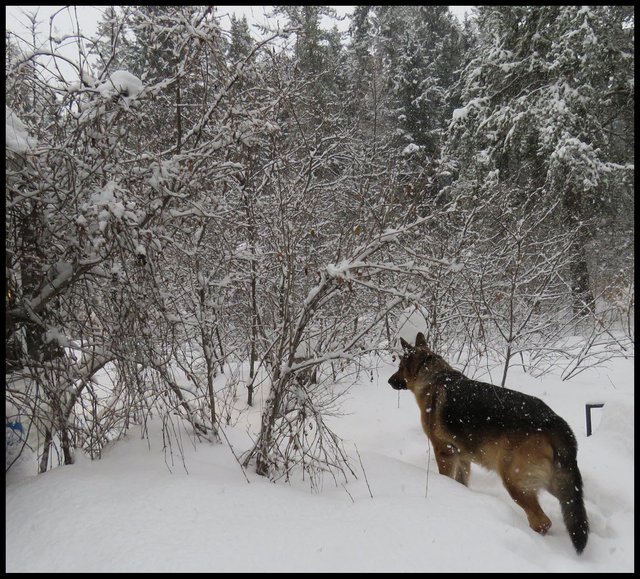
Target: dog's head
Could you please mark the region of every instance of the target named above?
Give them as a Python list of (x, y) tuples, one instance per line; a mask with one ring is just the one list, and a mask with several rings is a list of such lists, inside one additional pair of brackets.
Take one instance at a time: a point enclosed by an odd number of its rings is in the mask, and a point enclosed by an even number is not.
[(399, 339), (403, 350), (398, 371), (391, 376), (388, 381), (391, 386), (397, 390), (409, 389), (415, 393), (417, 389), (426, 384), (433, 364), (442, 359), (428, 348), (425, 337), (420, 331), (416, 334), (415, 346), (411, 345), (402, 338)]

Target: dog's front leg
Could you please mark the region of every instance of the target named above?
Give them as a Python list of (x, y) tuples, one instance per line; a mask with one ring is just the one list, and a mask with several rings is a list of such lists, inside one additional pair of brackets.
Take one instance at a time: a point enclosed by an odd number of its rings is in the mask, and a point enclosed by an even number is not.
[(461, 461), (459, 454), (459, 450), (454, 446), (448, 443), (433, 441), (433, 445), (440, 474), (450, 477), (466, 486), (468, 481), (470, 466), (468, 461)]

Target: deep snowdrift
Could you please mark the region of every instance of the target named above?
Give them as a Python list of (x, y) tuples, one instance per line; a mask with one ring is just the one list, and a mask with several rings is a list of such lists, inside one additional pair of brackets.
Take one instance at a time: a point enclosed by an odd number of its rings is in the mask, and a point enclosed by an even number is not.
[[(524, 513), (510, 498), (496, 475), (473, 465), (469, 489), (439, 474), (420, 425), (413, 395), (394, 391), (385, 383), (395, 367), (390, 364), (352, 386), (345, 401), (345, 414), (333, 424), (344, 439), (359, 478), (337, 487), (329, 476), (320, 492), (313, 493), (306, 482), (272, 484), (249, 470), (247, 483), (227, 444), (193, 443), (185, 431), (182, 436), (185, 467), (174, 442), (172, 455), (164, 451), (159, 424), (153, 424), (149, 443), (133, 431), (126, 440), (114, 444), (99, 462), (78, 457), (77, 464), (25, 479), (23, 467), (9, 472), (6, 491), (6, 572), (142, 572), (318, 572), (435, 572), (439, 571), (548, 572), (631, 572), (634, 568), (633, 361), (617, 359), (604, 368), (587, 371), (567, 383), (549, 375), (539, 380), (512, 370), (507, 386), (540, 397), (570, 423), (577, 437), (591, 534), (584, 554), (577, 557), (562, 521), (558, 502), (546, 493), (540, 502), (554, 524), (545, 538), (530, 530)], [(237, 453), (249, 447), (247, 423), (257, 424), (258, 406), (240, 424), (224, 430)], [(594, 412), (594, 435), (585, 437), (585, 402), (605, 401), (605, 408)], [(355, 448), (360, 452), (368, 482), (363, 475)]]

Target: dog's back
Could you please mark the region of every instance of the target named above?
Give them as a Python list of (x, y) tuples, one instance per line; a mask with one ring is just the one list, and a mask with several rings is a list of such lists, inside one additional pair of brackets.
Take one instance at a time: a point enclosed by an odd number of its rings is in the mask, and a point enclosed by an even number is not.
[(569, 434), (575, 446), (575, 440), (568, 424), (541, 400), (517, 391), (470, 379), (454, 369), (436, 374), (433, 379), (435, 383), (443, 388), (446, 393), (442, 418), (448, 430), (472, 446), (481, 444), (483, 440), (499, 438), (508, 433), (512, 435), (525, 435), (543, 431), (548, 432), (552, 430), (562, 434)]

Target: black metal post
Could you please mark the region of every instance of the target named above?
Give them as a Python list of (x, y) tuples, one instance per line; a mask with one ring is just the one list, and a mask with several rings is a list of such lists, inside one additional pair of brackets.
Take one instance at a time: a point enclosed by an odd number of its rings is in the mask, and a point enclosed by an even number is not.
[(604, 403), (594, 403), (585, 405), (586, 415), (586, 435), (589, 436), (592, 434), (591, 409), (594, 408), (602, 408), (604, 405)]

